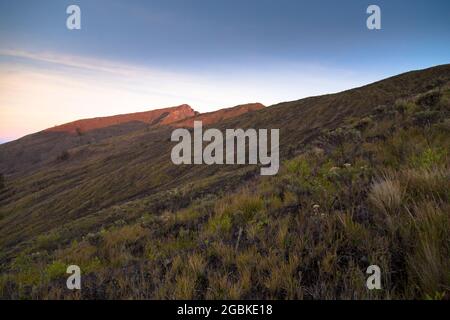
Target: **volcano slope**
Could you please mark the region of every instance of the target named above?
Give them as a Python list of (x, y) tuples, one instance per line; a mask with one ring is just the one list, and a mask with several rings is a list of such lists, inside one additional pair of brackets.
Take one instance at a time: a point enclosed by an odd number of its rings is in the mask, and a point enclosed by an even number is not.
[[(450, 118), (450, 64), (424, 70), (410, 72), (369, 85), (339, 93), (288, 102), (240, 114), (210, 125), (219, 129), (234, 128), (280, 128), (280, 147), (282, 168), (276, 177), (259, 177), (257, 166), (233, 165), (173, 165), (170, 160), (171, 143), (170, 135), (177, 122), (168, 125), (148, 126), (90, 143), (71, 147), (64, 155), (35, 168), (16, 168), (13, 173), (6, 174), (0, 200), (1, 294), (3, 298), (85, 298), (227, 299), (388, 298), (449, 298), (450, 270), (449, 166), (448, 162)], [(83, 289), (74, 293), (65, 289), (65, 270), (68, 264), (80, 265), (83, 273)], [(369, 291), (366, 286), (366, 268), (374, 263), (382, 269), (382, 290)]]

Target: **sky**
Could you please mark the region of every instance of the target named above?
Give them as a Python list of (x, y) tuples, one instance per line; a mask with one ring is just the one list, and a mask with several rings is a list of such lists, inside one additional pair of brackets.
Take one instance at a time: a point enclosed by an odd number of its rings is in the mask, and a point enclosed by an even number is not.
[[(450, 1), (397, 0), (379, 1), (348, 0), (344, 1), (256, 0), (77, 0), (0, 0), (0, 144), (43, 129), (78, 119), (163, 108), (187, 103), (200, 113), (251, 102), (260, 102), (266, 105), (353, 88), (404, 72), (450, 63)], [(369, 30), (366, 25), (367, 6), (377, 4), (381, 10), (381, 30)], [(81, 30), (68, 30), (66, 7), (74, 4), (81, 8)]]

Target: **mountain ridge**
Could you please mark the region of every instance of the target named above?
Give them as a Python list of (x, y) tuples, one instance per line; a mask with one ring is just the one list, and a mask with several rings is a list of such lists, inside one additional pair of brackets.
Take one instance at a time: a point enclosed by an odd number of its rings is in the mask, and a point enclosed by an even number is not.
[(200, 114), (187, 104), (173, 107), (157, 109), (141, 112), (123, 114), (101, 117), (82, 119), (55, 126), (0, 145), (0, 172), (8, 175), (13, 174), (21, 174), (21, 172), (30, 172), (50, 163), (59, 157), (63, 157), (65, 152), (73, 148), (95, 143), (118, 136), (125, 135), (135, 131), (167, 126), (190, 126), (189, 122), (196, 120), (202, 120), (207, 124), (211, 124), (242, 115), (242, 114), (264, 108), (263, 104), (255, 103), (250, 103)]
[(170, 123), (171, 126), (178, 127), (193, 127), (194, 121), (202, 121), (203, 125), (210, 125), (215, 123), (219, 123), (225, 120), (237, 117), (248, 112), (264, 109), (266, 107), (260, 103), (248, 103), (229, 108), (223, 108), (215, 111), (204, 113), (199, 113), (193, 116)]
[(187, 104), (182, 104), (182, 105), (166, 108), (156, 109), (147, 111), (121, 114), (102, 117), (97, 117), (77, 120), (43, 130), (45, 132), (67, 132), (72, 134), (83, 133), (97, 129), (103, 128), (128, 122), (138, 121), (153, 125), (161, 124), (159, 125), (168, 124), (181, 120), (188, 117), (195, 116), (196, 112)]

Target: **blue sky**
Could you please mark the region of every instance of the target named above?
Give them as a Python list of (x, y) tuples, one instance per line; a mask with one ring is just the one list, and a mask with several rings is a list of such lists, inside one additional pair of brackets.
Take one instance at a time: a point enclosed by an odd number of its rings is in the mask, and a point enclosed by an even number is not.
[[(403, 72), (450, 62), (450, 1), (353, 1), (183, 0), (88, 0), (84, 1), (46, 0), (36, 1), (0, 0), (0, 141), (10, 140), (58, 124), (80, 118), (138, 111), (187, 103), (200, 112), (209, 111), (242, 103), (259, 101), (267, 105), (312, 95), (334, 92), (361, 85)], [(372, 3), (381, 7), (382, 30), (371, 31), (366, 28), (366, 9)], [(66, 7), (75, 3), (81, 7), (82, 29), (70, 31), (66, 27)]]

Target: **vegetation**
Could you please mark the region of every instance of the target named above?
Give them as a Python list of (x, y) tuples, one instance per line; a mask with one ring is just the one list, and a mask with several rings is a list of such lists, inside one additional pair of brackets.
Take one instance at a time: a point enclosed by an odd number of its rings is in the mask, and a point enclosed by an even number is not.
[[(79, 221), (75, 233), (69, 224), (33, 239), (8, 261), (0, 279), (0, 296), (4, 298), (147, 299), (439, 299), (450, 299), (450, 170), (449, 163), (450, 137), (450, 89), (438, 88), (375, 108), (363, 117), (346, 117), (339, 127), (324, 130), (308, 143), (307, 147), (285, 162), (277, 176), (249, 180), (233, 192), (204, 193), (194, 198), (192, 188), (173, 189), (167, 199), (192, 199), (179, 208), (148, 206), (145, 199), (138, 199), (121, 206), (109, 208), (108, 221), (95, 215)], [(78, 264), (83, 271), (82, 290), (75, 292), (65, 290), (65, 267), (70, 264)], [(382, 290), (369, 291), (366, 287), (366, 268), (374, 263), (382, 270)], [(83, 223), (96, 228), (83, 228)], [(95, 223), (87, 219), (99, 219)]]

